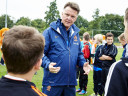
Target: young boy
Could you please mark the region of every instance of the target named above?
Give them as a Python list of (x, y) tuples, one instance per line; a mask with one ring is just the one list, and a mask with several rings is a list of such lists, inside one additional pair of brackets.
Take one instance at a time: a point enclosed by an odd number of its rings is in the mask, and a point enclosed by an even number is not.
[[(111, 67), (109, 71), (105, 87), (105, 95), (103, 96), (128, 96), (128, 57), (123, 57), (125, 58), (121, 58), (121, 60), (114, 63)], [(124, 34), (126, 42), (128, 43), (128, 7), (125, 12), (124, 22), (125, 28)]]
[[(80, 93), (78, 94), (84, 94), (88, 93), (86, 92), (88, 80), (88, 75), (83, 73), (85, 72), (84, 71), (82, 67), (79, 68), (80, 72), (79, 81), (79, 87), (81, 87), (77, 90), (75, 91), (78, 92)], [(83, 40), (84, 46), (82, 50), (84, 54), (84, 58), (85, 58), (87, 62), (90, 62), (90, 45), (89, 44), (90, 36), (88, 32), (85, 32), (83, 35)]]
[(33, 76), (36, 71), (39, 70), (42, 63), (42, 59), (44, 48), (44, 39), (42, 35), (35, 29), (31, 27), (21, 26), (15, 26), (5, 33), (2, 46), (3, 58), (4, 58), (7, 70), (8, 73), (0, 79), (0, 96), (46, 96), (45, 94), (41, 92), (36, 88), (35, 84), (31, 82)]
[(103, 91), (101, 85), (101, 76), (102, 66), (102, 62), (99, 58), (99, 53), (100, 55), (103, 45), (102, 46), (103, 37), (102, 39), (102, 34), (98, 34), (94, 36), (95, 40), (95, 42), (97, 45), (95, 53), (94, 65), (93, 63), (94, 67), (93, 65), (94, 70), (93, 75), (94, 89), (95, 96), (98, 96), (98, 94), (101, 96), (102, 96)]
[(102, 87), (104, 91), (104, 89), (105, 84), (107, 77), (110, 66), (117, 60), (115, 58), (117, 54), (117, 48), (113, 43), (114, 35), (111, 33), (107, 33), (105, 37), (106, 37), (106, 42), (107, 42), (103, 47), (100, 54), (99, 55), (99, 59), (102, 60), (102, 70), (101, 74), (102, 78)]
[(124, 50), (122, 54), (122, 57), (125, 57), (126, 51), (126, 45), (127, 45), (124, 34), (123, 32), (119, 37), (118, 35), (118, 39), (122, 46), (123, 46)]

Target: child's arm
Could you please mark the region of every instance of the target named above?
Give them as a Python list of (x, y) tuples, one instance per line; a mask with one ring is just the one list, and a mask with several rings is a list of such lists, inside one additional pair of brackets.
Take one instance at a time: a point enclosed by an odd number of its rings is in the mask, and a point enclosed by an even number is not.
[(101, 60), (112, 60), (112, 58), (111, 57), (106, 55), (102, 55), (102, 56), (98, 58)]

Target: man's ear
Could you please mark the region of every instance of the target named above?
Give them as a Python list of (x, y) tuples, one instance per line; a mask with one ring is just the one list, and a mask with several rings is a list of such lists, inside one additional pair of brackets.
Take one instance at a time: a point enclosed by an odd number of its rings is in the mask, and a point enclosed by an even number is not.
[(41, 65), (42, 63), (42, 59), (39, 59), (35, 65), (35, 70), (40, 70)]
[(2, 57), (5, 63), (4, 55), (2, 53)]

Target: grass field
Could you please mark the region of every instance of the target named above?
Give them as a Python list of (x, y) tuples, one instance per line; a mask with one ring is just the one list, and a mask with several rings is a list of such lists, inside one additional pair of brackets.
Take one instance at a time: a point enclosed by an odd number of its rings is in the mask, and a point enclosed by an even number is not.
[[(41, 70), (37, 72), (37, 75), (34, 75), (33, 80), (32, 78), (32, 82), (34, 82), (36, 84), (37, 88), (41, 90), (42, 84), (43, 73), (43, 69), (41, 67)], [(84, 96), (88, 96), (93, 93), (93, 72), (92, 70), (89, 74), (88, 79), (87, 93), (88, 94), (83, 95), (80, 96)], [(5, 75), (7, 72), (5, 66), (0, 65), (0, 77)], [(117, 62), (120, 58), (121, 58), (123, 50), (122, 48), (118, 48), (118, 53), (116, 57)], [(78, 93), (77, 92), (76, 96), (79, 96), (81, 95), (78, 95)], [(78, 88), (78, 86), (75, 87)]]

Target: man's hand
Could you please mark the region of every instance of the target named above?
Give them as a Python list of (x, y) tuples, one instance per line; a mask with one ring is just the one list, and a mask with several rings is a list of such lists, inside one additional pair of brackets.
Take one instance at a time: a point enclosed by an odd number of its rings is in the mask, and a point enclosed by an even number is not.
[(49, 71), (52, 73), (58, 73), (60, 71), (60, 67), (55, 67), (53, 66), (57, 64), (52, 62), (49, 64)]
[(83, 69), (85, 72), (84, 74), (89, 74), (90, 70), (92, 70), (92, 68), (89, 64), (89, 62), (86, 62), (85, 64), (84, 62)]

